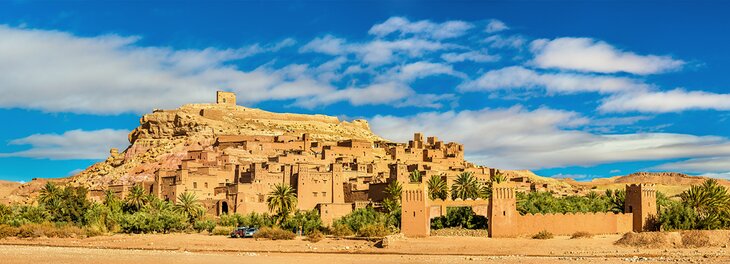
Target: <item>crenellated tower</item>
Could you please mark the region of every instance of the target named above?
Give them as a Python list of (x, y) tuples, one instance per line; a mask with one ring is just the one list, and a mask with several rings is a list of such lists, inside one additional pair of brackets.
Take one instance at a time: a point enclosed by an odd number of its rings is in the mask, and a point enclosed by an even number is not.
[(490, 203), (488, 213), (488, 231), (490, 237), (508, 237), (512, 235), (512, 229), (514, 225), (515, 217), (518, 213), (516, 209), (516, 199), (515, 186), (507, 181), (503, 183), (495, 183), (492, 187), (492, 194), (490, 198)]
[(633, 214), (633, 232), (649, 231), (653, 231), (654, 228), (650, 221), (657, 216), (658, 212), (656, 200), (656, 190), (654, 184), (633, 184), (629, 185), (626, 185), (626, 191), (624, 207), (624, 212)]
[(423, 184), (410, 184), (403, 184), (403, 189), (401, 197), (402, 210), (401, 219), (401, 232), (408, 237), (425, 237), (430, 236), (430, 221), (429, 202), (427, 196), (427, 187)]

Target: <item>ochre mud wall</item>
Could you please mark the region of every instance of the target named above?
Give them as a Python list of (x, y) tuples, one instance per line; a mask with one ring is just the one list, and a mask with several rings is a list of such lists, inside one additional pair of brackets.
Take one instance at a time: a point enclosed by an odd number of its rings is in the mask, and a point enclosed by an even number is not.
[(587, 232), (593, 234), (600, 234), (623, 233), (632, 231), (633, 226), (632, 222), (633, 216), (631, 213), (626, 214), (602, 213), (552, 214), (520, 215), (517, 212), (511, 219), (507, 219), (496, 217), (495, 221), (500, 221), (501, 223), (489, 221), (497, 225), (490, 232), (490, 237), (513, 237), (536, 234), (544, 230), (557, 235), (570, 235), (576, 232)]

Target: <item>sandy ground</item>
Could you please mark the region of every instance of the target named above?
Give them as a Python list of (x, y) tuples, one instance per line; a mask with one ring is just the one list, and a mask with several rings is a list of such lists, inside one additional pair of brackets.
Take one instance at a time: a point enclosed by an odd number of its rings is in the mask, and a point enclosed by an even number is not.
[(506, 239), (497, 239), (466, 237), (433, 237), (417, 239), (402, 239), (394, 242), (386, 248), (375, 248), (373, 242), (362, 241), (326, 239), (317, 243), (313, 243), (301, 240), (277, 241), (246, 239), (232, 239), (224, 237), (195, 234), (171, 234), (167, 235), (116, 235), (81, 239), (65, 238), (48, 238), (26, 239), (8, 238), (0, 240), (0, 263), (213, 263), (220, 261), (227, 263), (291, 263), (295, 261), (299, 264), (324, 263), (471, 263), (479, 262), (492, 263), (626, 263), (631, 262), (654, 263), (680, 262), (711, 263), (730, 263), (730, 255), (725, 247), (714, 247), (698, 249), (679, 248), (649, 249), (621, 247), (612, 245), (619, 235), (598, 236), (590, 239), (571, 239), (563, 237), (547, 240), (536, 240), (524, 238)]

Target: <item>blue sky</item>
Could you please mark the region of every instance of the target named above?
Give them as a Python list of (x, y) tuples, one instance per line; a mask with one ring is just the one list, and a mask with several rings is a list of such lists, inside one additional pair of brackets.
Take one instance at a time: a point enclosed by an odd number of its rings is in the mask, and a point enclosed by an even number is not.
[(467, 158), (481, 165), (513, 169), (531, 169), (542, 175), (586, 179), (627, 174), (638, 171), (671, 171), (730, 178), (730, 95), (728, 90), (730, 55), (726, 50), (730, 35), (729, 3), (720, 1), (664, 1), (626, 2), (604, 1), (468, 1), (430, 2), (402, 1), (309, 2), (305, 1), (213, 2), (110, 3), (11, 1), (0, 3), (0, 122), (6, 127), (0, 131), (0, 180), (27, 181), (35, 177), (64, 177), (107, 157), (109, 148), (127, 146), (126, 134), (138, 124), (139, 117), (155, 108), (175, 108), (184, 103), (212, 102), (215, 89), (237, 91), (240, 105), (281, 112), (322, 113), (346, 119), (366, 118), (375, 132), (391, 140), (404, 141), (416, 130), (466, 144)]

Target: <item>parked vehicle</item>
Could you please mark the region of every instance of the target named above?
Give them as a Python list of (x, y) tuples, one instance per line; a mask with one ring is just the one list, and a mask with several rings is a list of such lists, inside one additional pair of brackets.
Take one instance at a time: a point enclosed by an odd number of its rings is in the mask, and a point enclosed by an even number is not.
[(244, 237), (248, 238), (249, 237), (253, 237), (254, 235), (258, 230), (257, 228), (251, 227), (253, 228), (249, 228), (245, 231), (244, 236)]
[(240, 238), (245, 237), (246, 233), (249, 229), (248, 227), (237, 227), (236, 229), (231, 232), (230, 237), (233, 238)]

